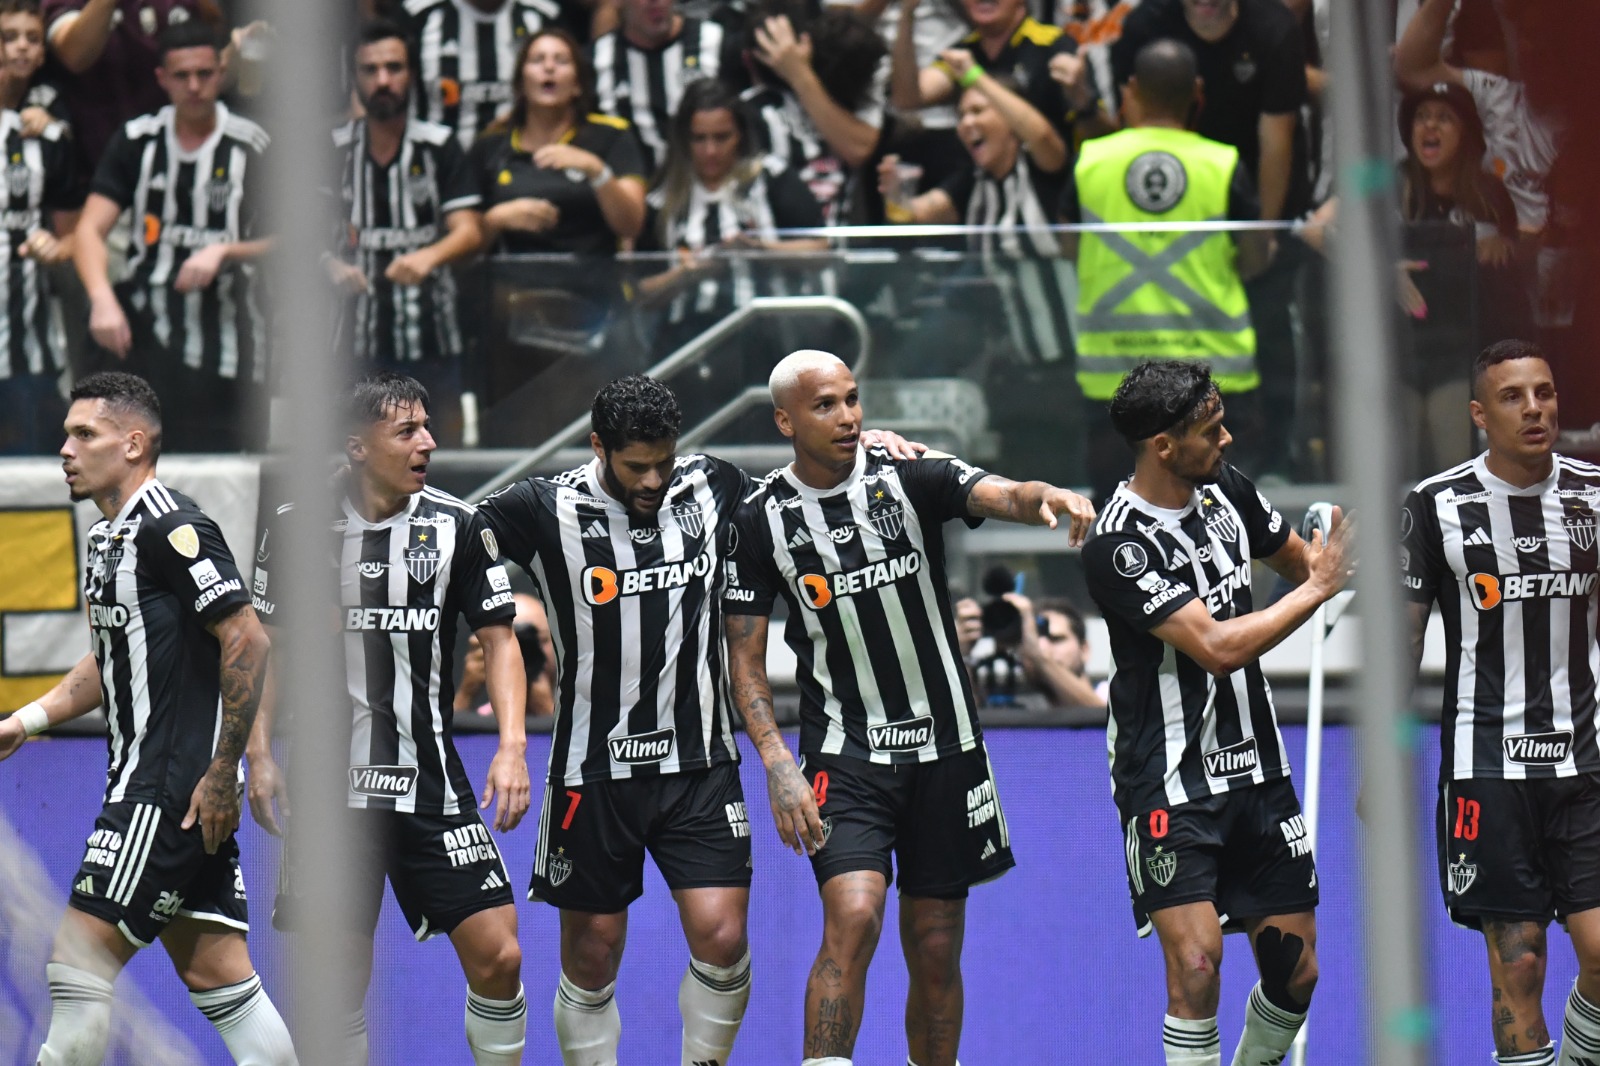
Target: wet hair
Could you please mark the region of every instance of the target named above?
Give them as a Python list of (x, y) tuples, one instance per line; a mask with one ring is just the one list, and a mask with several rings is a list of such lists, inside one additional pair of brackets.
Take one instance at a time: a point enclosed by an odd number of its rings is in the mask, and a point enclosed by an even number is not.
[(1186, 429), (1209, 413), (1218, 394), (1207, 363), (1188, 360), (1147, 360), (1130, 370), (1118, 387), (1110, 404), (1110, 417), (1115, 430), (1131, 444), (1136, 445), (1160, 433)]
[(350, 433), (358, 435), (371, 426), (385, 419), (390, 407), (418, 406), (426, 412), (429, 406), (429, 395), (425, 387), (414, 378), (390, 371), (384, 371), (366, 375), (358, 380), (352, 390), (346, 410), (347, 429)]
[(1137, 52), (1133, 72), (1140, 101), (1147, 110), (1168, 118), (1186, 120), (1194, 106), (1198, 63), (1194, 52), (1186, 43), (1165, 37), (1145, 45)]
[(666, 440), (676, 440), (680, 433), (682, 416), (676, 396), (668, 386), (658, 380), (640, 375), (631, 375), (610, 381), (596, 394), (591, 411), (591, 427), (608, 454), (635, 442), (653, 443)]
[(406, 49), (408, 68), (411, 64), (412, 41), (403, 28), (396, 22), (387, 18), (379, 17), (364, 21), (359, 29), (354, 50), (358, 51), (367, 46), (392, 39), (400, 40)]
[(171, 52), (194, 48), (210, 48), (220, 54), (222, 50), (219, 35), (212, 25), (198, 18), (191, 18), (183, 22), (170, 24), (159, 35), (157, 43), (158, 64), (163, 64)]
[(76, 383), (69, 395), (70, 401), (87, 400), (101, 400), (112, 413), (119, 414), (133, 414), (148, 423), (151, 431), (148, 436), (151, 462), (160, 457), (162, 436), (162, 419), (160, 401), (152, 386), (143, 378), (131, 373), (116, 371), (93, 373)]
[(1532, 342), (1518, 339), (1505, 339), (1490, 345), (1482, 350), (1474, 359), (1472, 380), (1474, 396), (1479, 393), (1485, 376), (1491, 367), (1507, 362), (1522, 359), (1537, 359), (1549, 362), (1546, 354), (1540, 346)]
[(578, 120), (597, 109), (596, 76), (595, 69), (587, 51), (571, 33), (558, 27), (546, 26), (526, 38), (517, 52), (511, 75), (513, 101), (511, 110), (482, 130), (484, 134), (503, 134), (522, 128), (526, 122), (529, 104), (524, 69), (532, 49), (539, 40), (552, 37), (562, 41), (568, 48), (575, 62), (579, 95), (572, 105)]

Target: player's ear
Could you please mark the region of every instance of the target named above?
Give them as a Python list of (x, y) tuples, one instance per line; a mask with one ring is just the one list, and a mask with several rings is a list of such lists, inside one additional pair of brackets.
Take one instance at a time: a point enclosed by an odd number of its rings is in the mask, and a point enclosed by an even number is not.
[(787, 438), (793, 438), (795, 434), (794, 428), (787, 412), (781, 408), (774, 408), (774, 420), (780, 432)]
[(364, 461), (366, 454), (366, 448), (365, 443), (359, 435), (352, 434), (347, 437), (345, 449), (347, 457), (352, 464)]
[(595, 455), (604, 463), (606, 456), (604, 446), (600, 437), (595, 432), (591, 432), (590, 437), (590, 443)]
[(138, 464), (148, 453), (148, 435), (144, 430), (135, 428), (129, 430), (124, 439), (124, 451), (125, 459), (131, 464)]
[(1482, 404), (1476, 399), (1469, 400), (1469, 408), (1470, 416), (1474, 426), (1481, 430), (1486, 430), (1485, 410)]

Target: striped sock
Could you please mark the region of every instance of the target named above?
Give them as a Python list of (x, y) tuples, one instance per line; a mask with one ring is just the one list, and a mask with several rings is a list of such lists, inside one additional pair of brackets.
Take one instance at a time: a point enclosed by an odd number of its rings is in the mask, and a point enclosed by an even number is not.
[(1198, 1020), (1175, 1018), (1169, 1014), (1164, 1017), (1163, 1030), (1163, 1046), (1167, 1066), (1221, 1066), (1220, 1038), (1215, 1017)]
[(1563, 1066), (1600, 1066), (1600, 1007), (1590, 1001), (1578, 991), (1576, 980), (1566, 1003), (1563, 1025), (1563, 1038), (1559, 1063)]
[[(1494, 1056), (1494, 1061), (1504, 1066), (1556, 1066), (1557, 1060), (1555, 1046), (1552, 1042), (1539, 1049), (1528, 1052)], [(1589, 1060), (1579, 1057), (1571, 1061), (1580, 1064), (1589, 1061), (1600, 1063), (1600, 1059)]]
[(1288, 1012), (1268, 1001), (1259, 980), (1252, 990), (1248, 1001), (1245, 1025), (1233, 1060), (1233, 1066), (1278, 1066), (1283, 1060), (1305, 1020), (1306, 1014)]
[(98, 1066), (104, 1058), (109, 1039), (112, 993), (111, 982), (63, 963), (51, 962), (46, 967), (52, 1010), (49, 1031), (37, 1059), (38, 1066)]
[(751, 987), (751, 961), (748, 949), (740, 960), (728, 967), (714, 966), (691, 957), (687, 970), (680, 984), (679, 1005), (683, 1021), (681, 1066), (699, 1066), (703, 1064), (726, 1066), (749, 1000)]
[(467, 1042), (476, 1066), (515, 1066), (521, 1062), (526, 1040), (527, 1005), (520, 983), (517, 994), (511, 1000), (498, 1000), (481, 996), (468, 989), (465, 1022)]
[(253, 974), (246, 980), (215, 989), (190, 993), (191, 1001), (213, 1024), (238, 1066), (295, 1066), (297, 1060), (288, 1031), (281, 1017), (264, 990), (258, 975)]
[(615, 981), (594, 992), (578, 987), (563, 972), (560, 978), (554, 1009), (555, 1027), (565, 1066), (616, 1066), (621, 1033), (620, 1014), (615, 1001)]

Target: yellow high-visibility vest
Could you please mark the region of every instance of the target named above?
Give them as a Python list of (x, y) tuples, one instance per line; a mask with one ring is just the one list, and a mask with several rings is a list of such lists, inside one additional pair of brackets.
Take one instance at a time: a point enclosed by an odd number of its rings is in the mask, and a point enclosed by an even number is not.
[[(1080, 235), (1078, 261), (1077, 379), (1087, 398), (1109, 401), (1126, 372), (1147, 359), (1202, 359), (1208, 361), (1220, 392), (1243, 392), (1259, 386), (1254, 332), (1232, 238), (1224, 231), (1087, 233)], [(1237, 149), (1185, 130), (1141, 126), (1084, 142), (1074, 172), (1083, 222), (1217, 222), (1226, 220), (1229, 188), (1238, 159)]]

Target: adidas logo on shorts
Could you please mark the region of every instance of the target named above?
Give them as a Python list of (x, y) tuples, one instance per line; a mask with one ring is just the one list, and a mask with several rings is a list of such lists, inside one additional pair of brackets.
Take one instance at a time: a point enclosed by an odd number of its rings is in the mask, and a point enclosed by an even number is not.
[(980, 861), (984, 861), (994, 856), (997, 851), (994, 841), (991, 839), (986, 841), (985, 846), (980, 855)]
[(489, 875), (480, 887), (480, 891), (488, 891), (505, 886), (505, 882), (499, 875), (497, 871), (491, 871)]

